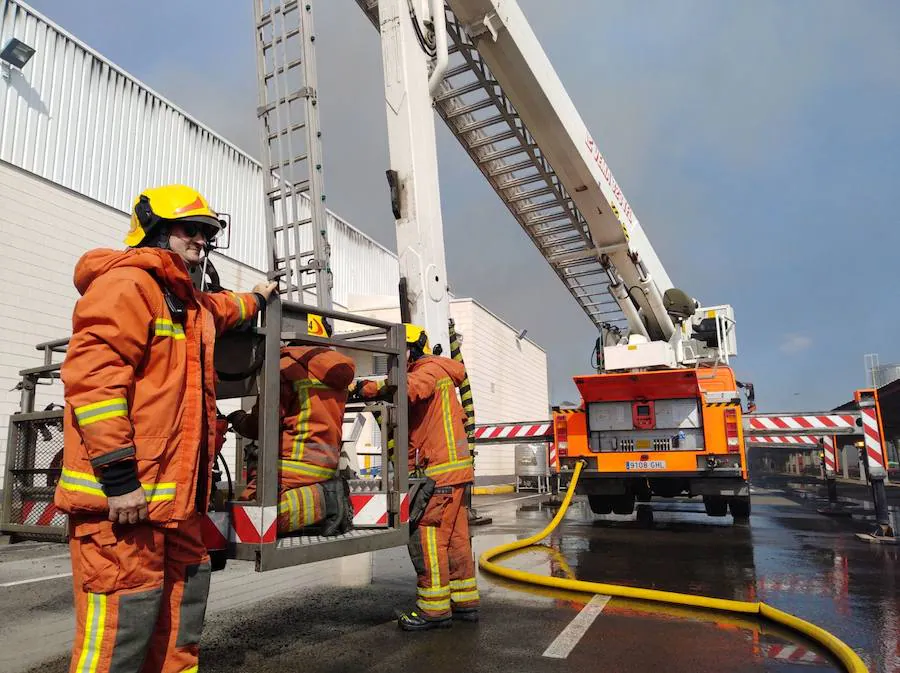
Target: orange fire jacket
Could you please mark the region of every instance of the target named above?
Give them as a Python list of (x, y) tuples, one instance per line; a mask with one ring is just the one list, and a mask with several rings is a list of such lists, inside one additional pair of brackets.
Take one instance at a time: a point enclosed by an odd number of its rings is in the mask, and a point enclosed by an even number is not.
[[(407, 383), (409, 406), (409, 469), (411, 476), (417, 467), (424, 469), (425, 474), (435, 480), (438, 486), (446, 486), (470, 483), (474, 480), (474, 470), (464, 426), (465, 413), (455, 391), (465, 378), (465, 366), (451, 359), (437, 356), (424, 356), (408, 366)], [(383, 382), (365, 381), (360, 392), (363, 398), (373, 398), (379, 395), (383, 387)]]
[[(260, 308), (254, 295), (225, 292), (212, 294), (196, 291), (183, 261), (173, 252), (151, 248), (140, 248), (123, 251), (100, 249), (87, 252), (76, 265), (74, 283), (82, 296), (73, 313), (73, 335), (60, 373), (65, 387), (64, 450), (62, 473), (56, 489), (55, 504), (66, 513), (104, 513), (109, 507), (101, 479), (104, 469), (122, 461), (135, 461), (137, 478), (147, 497), (151, 522), (173, 526), (208, 504), (216, 426), (214, 348), (216, 334), (253, 319)], [(173, 319), (162, 290), (163, 285), (185, 304), (183, 323)]]
[[(324, 481), (333, 477), (339, 464), (341, 446), (343, 419), (349, 386), (355, 376), (355, 366), (352, 359), (329, 348), (308, 346), (282, 347), (280, 364), (281, 378), (280, 407), (281, 430), (280, 473), (291, 476), (290, 483), (299, 485)], [(235, 428), (241, 435), (254, 439), (258, 438), (258, 423), (259, 409), (257, 403), (251, 412), (236, 423)]]

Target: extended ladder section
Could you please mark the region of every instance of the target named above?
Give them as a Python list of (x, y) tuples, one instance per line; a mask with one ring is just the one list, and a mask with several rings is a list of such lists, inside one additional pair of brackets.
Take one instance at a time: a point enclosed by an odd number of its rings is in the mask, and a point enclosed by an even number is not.
[[(516, 3), (487, 0), (449, 0), (446, 15), (451, 59), (435, 101), (436, 110), (509, 210), (595, 325), (626, 326), (641, 333), (645, 322), (652, 338), (668, 337), (660, 323), (667, 320), (660, 295), (672, 284), (572, 102)], [(378, 27), (378, 0), (356, 0), (373, 24)], [(629, 292), (635, 286), (644, 291)]]
[(258, 113), (261, 122), (264, 157), (264, 184), (266, 203), (267, 245), (270, 257), (269, 277), (281, 279), (280, 291), (288, 301), (311, 304), (309, 294), (315, 293), (317, 306), (331, 308), (332, 277), (329, 260), (330, 252), (327, 237), (322, 148), (318, 105), (312, 3), (293, 0), (255, 0), (256, 36), (259, 102)]
[[(452, 12), (447, 11), (451, 61), (435, 103), (437, 112), (517, 221), (596, 326), (625, 323), (616, 301), (607, 292), (608, 278), (597, 257), (588, 227), (544, 155)], [(376, 28), (379, 24), (377, 0), (356, 0)]]

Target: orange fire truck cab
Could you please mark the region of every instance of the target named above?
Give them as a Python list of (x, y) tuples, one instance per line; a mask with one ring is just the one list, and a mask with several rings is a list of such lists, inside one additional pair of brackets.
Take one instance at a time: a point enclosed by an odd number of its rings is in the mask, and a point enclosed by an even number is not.
[(574, 379), (582, 397), (582, 409), (574, 413), (554, 413), (554, 439), (559, 456), (561, 484), (566, 484), (578, 460), (587, 462), (578, 485), (578, 493), (587, 494), (592, 511), (598, 514), (632, 514), (636, 502), (649, 502), (652, 497), (702, 496), (706, 512), (709, 516), (724, 516), (730, 511), (736, 521), (746, 519), (751, 515), (746, 454), (742, 427), (741, 406), (737, 383), (731, 368), (719, 366), (714, 368), (679, 369), (579, 376)]

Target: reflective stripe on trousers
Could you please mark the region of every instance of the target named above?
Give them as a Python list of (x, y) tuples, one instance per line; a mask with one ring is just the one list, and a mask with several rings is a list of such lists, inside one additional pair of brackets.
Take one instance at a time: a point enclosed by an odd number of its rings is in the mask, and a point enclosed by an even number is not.
[(410, 536), (409, 552), (418, 576), (417, 587), (417, 608), (425, 615), (431, 617), (443, 617), (450, 613), (451, 607), (474, 608), (478, 606), (479, 599), (475, 577), (475, 566), (470, 543), (468, 525), (468, 512), (464, 504), (465, 485), (441, 488), (450, 493), (439, 492), (432, 496), (415, 532)]
[(210, 566), (200, 535), (200, 516), (195, 516), (173, 528), (163, 528), (146, 524), (115, 526), (110, 522), (73, 516), (70, 546), (72, 559), (76, 620), (76, 632), (69, 671), (73, 673), (138, 673), (144, 670), (177, 673), (197, 670), (199, 647), (209, 590)]

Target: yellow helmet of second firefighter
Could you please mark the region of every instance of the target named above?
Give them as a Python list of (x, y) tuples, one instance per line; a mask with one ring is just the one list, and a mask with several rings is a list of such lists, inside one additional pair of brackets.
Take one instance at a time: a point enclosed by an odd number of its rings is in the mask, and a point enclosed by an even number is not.
[(123, 242), (130, 247), (136, 247), (142, 244), (147, 245), (154, 233), (159, 232), (160, 225), (176, 222), (191, 222), (199, 224), (204, 228), (207, 239), (212, 239), (224, 228), (225, 222), (221, 220), (216, 212), (211, 209), (206, 199), (197, 190), (184, 185), (174, 184), (144, 190), (134, 201), (129, 230)]
[(331, 336), (333, 331), (329, 321), (321, 316), (316, 314), (309, 313), (307, 316), (307, 330), (309, 335), (323, 338)]
[(424, 354), (431, 354), (431, 350), (427, 333), (423, 327), (417, 325), (405, 323), (406, 335), (406, 342), (409, 347), (420, 347)]

